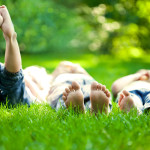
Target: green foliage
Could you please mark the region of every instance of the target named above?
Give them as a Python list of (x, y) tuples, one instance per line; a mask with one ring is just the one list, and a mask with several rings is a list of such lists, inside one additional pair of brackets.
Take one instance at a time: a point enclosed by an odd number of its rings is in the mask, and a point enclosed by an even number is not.
[[(80, 24), (80, 17), (77, 16), (73, 11), (69, 10), (63, 6), (56, 3), (55, 2), (46, 0), (46, 1), (39, 0), (33, 1), (35, 0), (27, 0), (29, 1), (23, 0), (15, 0), (17, 1), (5, 0), (7, 1), (3, 3), (8, 7), (10, 13), (16, 30), (18, 35), (18, 39), (21, 51), (32, 52), (54, 51), (63, 51), (68, 50), (71, 48), (69, 46), (71, 41), (80, 31), (78, 24)], [(4, 41), (1, 41), (1, 45), (3, 45), (3, 51), (4, 49)]]
[[(18, 34), (19, 45), (21, 50), (27, 52), (43, 52), (48, 51), (52, 52), (56, 51), (60, 52), (61, 51), (65, 52), (76, 51), (88, 51), (104, 53), (108, 53), (123, 57), (139, 57), (145, 53), (149, 52), (150, 46), (149, 42), (150, 40), (150, 18), (149, 16), (150, 4), (149, 0), (104, 0), (99, 1), (97, 0), (90, 1), (92, 0), (67, 0), (63, 1), (59, 0), (46, 1), (39, 0), (33, 1), (35, 0), (20, 0), (22, 1), (16, 0), (13, 1), (9, 0), (3, 0), (3, 4), (6, 4), (9, 10), (17, 32)], [(5, 44), (2, 39), (0, 42), (0, 47), (3, 51), (5, 48)]]
[[(149, 51), (150, 47), (149, 41), (150, 39), (149, 35), (150, 31), (149, 29), (150, 27), (149, 10), (150, 4), (148, 0), (132, 0), (126, 1), (122, 0), (118, 0), (116, 1), (102, 1), (102, 3), (97, 6), (91, 7), (90, 7), (86, 5), (80, 7), (79, 12), (87, 22), (90, 25), (91, 29), (89, 30), (88, 43), (88, 48), (92, 51), (100, 51), (103, 53), (111, 53), (116, 55), (128, 57), (132, 56), (133, 57), (137, 57), (141, 56), (144, 52), (145, 51)], [(89, 5), (88, 1), (87, 2)]]

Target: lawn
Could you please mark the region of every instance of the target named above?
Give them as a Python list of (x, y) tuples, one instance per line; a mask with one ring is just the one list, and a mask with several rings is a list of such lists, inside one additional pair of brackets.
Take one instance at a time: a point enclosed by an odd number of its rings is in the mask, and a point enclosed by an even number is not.
[[(33, 149), (40, 150), (44, 149), (61, 150), (67, 150), (71, 149), (76, 150), (92, 150), (107, 149), (105, 150), (113, 149), (111, 150), (120, 149), (124, 150), (126, 149), (130, 150), (135, 149), (137, 150), (150, 149), (149, 140), (150, 142), (150, 123), (149, 114), (143, 114), (138, 116), (136, 111), (134, 110), (127, 114), (120, 112), (116, 104), (113, 101), (113, 108), (111, 113), (107, 116), (103, 114), (96, 117), (89, 114), (89, 111), (86, 115), (82, 114), (74, 114), (74, 112), (69, 112), (66, 110), (61, 110), (61, 109), (57, 112), (51, 109), (49, 105), (45, 104), (41, 105), (35, 104), (29, 108), (26, 106), (19, 106), (13, 109), (9, 109), (4, 106), (1, 106), (0, 111), (0, 150), (19, 150), (26, 149), (24, 150)], [(22, 55), (23, 63), (23, 68), (32, 65), (37, 65), (44, 66), (50, 74), (58, 64), (61, 60), (67, 60), (80, 63), (97, 81), (107, 86), (107, 88), (111, 90), (111, 85), (113, 81), (122, 76), (133, 73), (142, 68), (149, 68), (150, 62), (150, 56), (144, 56), (140, 58), (130, 58), (126, 59), (113, 57), (114, 56), (102, 55), (101, 56), (90, 54), (78, 54), (74, 55), (66, 54), (42, 54), (38, 55)]]

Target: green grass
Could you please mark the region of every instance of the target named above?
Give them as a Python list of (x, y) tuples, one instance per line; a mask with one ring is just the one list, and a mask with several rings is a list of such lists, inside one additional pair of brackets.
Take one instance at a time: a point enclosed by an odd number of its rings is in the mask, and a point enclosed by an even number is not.
[[(137, 112), (134, 110), (127, 114), (121, 113), (113, 101), (113, 109), (109, 116), (104, 115), (98, 115), (98, 117), (92, 116), (88, 112), (86, 115), (82, 114), (74, 114), (74, 112), (70, 112), (60, 109), (57, 113), (53, 110), (46, 104), (41, 105), (35, 104), (29, 108), (26, 106), (19, 106), (14, 109), (9, 109), (4, 106), (0, 106), (0, 150), (7, 150), (38, 149), (67, 150), (71, 149), (76, 150), (92, 150), (96, 149), (98, 150), (103, 149), (110, 150), (119, 149), (126, 150), (135, 149), (137, 150), (150, 149), (149, 140), (150, 142), (150, 123), (149, 114), (143, 114), (137, 117)], [(40, 55), (22, 55), (23, 63), (23, 68), (24, 68), (30, 65), (38, 65), (46, 67), (47, 71), (50, 73), (56, 66), (60, 61), (64, 60), (68, 60), (79, 63), (98, 81), (106, 85), (110, 89), (113, 81), (122, 76), (135, 72), (139, 69), (144, 68), (149, 68), (150, 62), (149, 56), (141, 57), (143, 58), (123, 60), (119, 58), (115, 58), (111, 56), (97, 56), (90, 54), (77, 55), (63, 54), (59, 56), (55, 54), (44, 54)]]

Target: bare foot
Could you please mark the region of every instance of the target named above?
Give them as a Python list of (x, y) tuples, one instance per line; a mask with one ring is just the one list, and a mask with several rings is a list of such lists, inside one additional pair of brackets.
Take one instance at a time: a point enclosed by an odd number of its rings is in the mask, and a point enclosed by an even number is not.
[(123, 90), (123, 91), (120, 95), (118, 102), (118, 104), (121, 110), (125, 112), (129, 112), (131, 109), (132, 107), (133, 109), (134, 105), (133, 98), (131, 97), (129, 92), (125, 90)]
[(91, 92), (90, 96), (91, 104), (91, 113), (93, 113), (94, 111), (95, 114), (99, 112), (100, 110), (100, 113), (105, 112), (107, 115), (108, 111), (109, 104), (110, 92), (106, 88), (105, 86), (100, 84), (96, 82), (93, 82), (91, 86)]
[(85, 108), (84, 107), (84, 97), (82, 92), (80, 88), (80, 85), (76, 82), (75, 81), (71, 83), (73, 84), (71, 85), (67, 88), (66, 88), (64, 93), (63, 91), (63, 95), (62, 97), (64, 101), (67, 108), (71, 106), (73, 109), (78, 110), (81, 112), (84, 112)]

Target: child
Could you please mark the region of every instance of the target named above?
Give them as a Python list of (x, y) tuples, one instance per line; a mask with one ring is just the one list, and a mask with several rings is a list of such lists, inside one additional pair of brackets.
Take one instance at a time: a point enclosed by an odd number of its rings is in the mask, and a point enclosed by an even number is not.
[(134, 74), (129, 75), (121, 78), (115, 81), (112, 86), (112, 92), (115, 98), (116, 96), (117, 98), (117, 102), (119, 106), (122, 111), (127, 111), (127, 112), (131, 110), (131, 108), (135, 107), (138, 111), (139, 113), (143, 113), (142, 112), (149, 109), (150, 107), (150, 71), (148, 70), (140, 70), (140, 71)]
[[(71, 62), (66, 61), (62, 61), (58, 66), (51, 75), (46, 73), (46, 69), (33, 66), (29, 67), (24, 70), (25, 74), (25, 82), (28, 87), (34, 96), (39, 97), (37, 98), (41, 101), (46, 98), (46, 102), (50, 104), (51, 107), (55, 109), (59, 109), (61, 106), (66, 107), (72, 106), (73, 108), (78, 109), (79, 109), (79, 111), (84, 113), (86, 109), (91, 109), (91, 112), (96, 114), (98, 112), (102, 113), (103, 110), (106, 114), (107, 114), (110, 110), (112, 106), (110, 98), (110, 93), (107, 88), (103, 85), (96, 82), (95, 81), (79, 64), (75, 64)], [(39, 96), (36, 95), (38, 94)]]
[(110, 96), (111, 96), (109, 91), (108, 90), (104, 85), (100, 84), (93, 79), (80, 65), (65, 61), (66, 62), (61, 62), (59, 65), (52, 74), (53, 81), (52, 81), (50, 90), (47, 97), (47, 101), (52, 107), (57, 109), (61, 106), (67, 107), (71, 106), (76, 109), (84, 113), (86, 109), (90, 109), (91, 113), (95, 113), (95, 114), (99, 112), (102, 113), (102, 111), (106, 113), (107, 114), (110, 110), (112, 105), (111, 103)]

